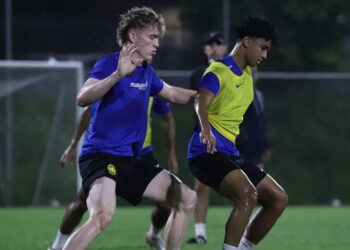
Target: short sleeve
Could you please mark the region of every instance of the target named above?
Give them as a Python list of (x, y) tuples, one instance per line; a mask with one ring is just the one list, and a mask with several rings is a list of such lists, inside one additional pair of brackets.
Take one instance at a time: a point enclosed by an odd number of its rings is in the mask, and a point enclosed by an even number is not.
[(204, 75), (200, 83), (200, 88), (204, 88), (210, 91), (216, 96), (220, 89), (220, 85), (218, 77), (213, 73), (212, 72), (208, 72), (208, 73)]
[(164, 83), (162, 79), (155, 73), (153, 69), (152, 68), (152, 72), (153, 76), (152, 75), (151, 90), (150, 95), (153, 96), (157, 96), (162, 89), (163, 89), (164, 85)]
[(88, 78), (93, 78), (98, 80), (102, 80), (106, 78), (112, 74), (116, 69), (116, 61), (113, 55), (108, 55), (110, 56), (105, 56), (99, 59), (95, 64), (89, 74)]

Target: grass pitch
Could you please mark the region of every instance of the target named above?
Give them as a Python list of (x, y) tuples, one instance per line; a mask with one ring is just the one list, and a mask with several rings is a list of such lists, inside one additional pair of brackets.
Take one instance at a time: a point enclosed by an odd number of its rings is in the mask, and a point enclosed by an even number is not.
[[(346, 206), (336, 208), (332, 207), (294, 207), (290, 206), (270, 233), (257, 248), (257, 250), (346, 250), (350, 249), (350, 207)], [(55, 236), (64, 211), (64, 208), (0, 208), (0, 249), (9, 250), (31, 250), (46, 249), (52, 242)], [(137, 249), (142, 250), (150, 249), (144, 242), (144, 236), (149, 226), (151, 207), (118, 207), (112, 222), (107, 229), (93, 244), (89, 249), (96, 250), (110, 250), (114, 249), (129, 250)], [(196, 246), (183, 244), (182, 249), (186, 250), (195, 249), (205, 250), (222, 249), (223, 235), (225, 222), (231, 208), (227, 207), (210, 207), (208, 217), (207, 228), (208, 244), (203, 246)], [(185, 240), (193, 235), (193, 226), (191, 221)]]

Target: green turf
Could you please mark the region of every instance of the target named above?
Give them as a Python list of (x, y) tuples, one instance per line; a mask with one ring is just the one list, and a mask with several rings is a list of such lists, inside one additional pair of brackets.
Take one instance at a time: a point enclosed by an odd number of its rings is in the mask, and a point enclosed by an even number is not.
[[(327, 207), (289, 207), (274, 228), (266, 238), (256, 249), (261, 250), (327, 250), (350, 250), (350, 207), (341, 207), (337, 208)], [(0, 213), (0, 249), (13, 250), (30, 250), (47, 249), (54, 237), (64, 209), (44, 208), (15, 208), (7, 209), (1, 208)], [(124, 250), (133, 249), (150, 249), (144, 242), (144, 235), (149, 226), (150, 207), (132, 208), (124, 207), (118, 208), (112, 223), (108, 228), (93, 244), (89, 249), (102, 250), (120, 249)], [(223, 237), (224, 223), (231, 209), (227, 207), (214, 207), (209, 209), (207, 232), (210, 242), (204, 246), (191, 246), (183, 244), (182, 250), (199, 249), (203, 250), (216, 249), (221, 249)], [(193, 228), (191, 224), (185, 238), (192, 236)]]

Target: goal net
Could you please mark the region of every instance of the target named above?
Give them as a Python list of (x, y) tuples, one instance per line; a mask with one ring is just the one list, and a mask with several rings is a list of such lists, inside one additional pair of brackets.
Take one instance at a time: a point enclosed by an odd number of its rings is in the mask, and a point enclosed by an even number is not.
[(80, 111), (75, 104), (77, 89), (81, 86), (83, 79), (83, 66), (82, 62), (36, 61), (0, 61), (0, 198), (0, 205), (47, 205), (71, 201), (76, 194), (76, 171), (75, 164), (65, 170), (60, 169), (59, 160), (64, 149), (68, 144), (73, 133), (77, 115)]

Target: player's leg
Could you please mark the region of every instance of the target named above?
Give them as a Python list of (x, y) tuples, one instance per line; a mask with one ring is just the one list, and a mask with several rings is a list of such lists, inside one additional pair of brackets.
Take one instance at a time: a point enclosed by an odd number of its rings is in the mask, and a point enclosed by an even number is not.
[(180, 249), (181, 242), (183, 238), (187, 228), (190, 217), (192, 215), (196, 202), (196, 195), (194, 191), (189, 188), (176, 177), (166, 170), (163, 170), (154, 177), (148, 185), (142, 196), (154, 202), (164, 204), (172, 208), (172, 210), (165, 227), (165, 248), (169, 250), (175, 250)]
[(240, 241), (242, 237), (248, 222), (257, 200), (257, 195), (256, 191), (254, 187), (245, 174), (241, 170), (237, 169), (230, 172), (226, 175), (221, 183), (218, 193), (234, 202), (234, 207), (226, 223), (225, 232), (224, 245), (224, 249), (232, 247), (238, 247)]
[(171, 209), (166, 207), (165, 206), (160, 204), (156, 204), (152, 212), (151, 217), (151, 222), (154, 227), (155, 228), (160, 229), (164, 228), (165, 225), (171, 212)]
[(59, 231), (57, 233), (55, 241), (49, 249), (52, 250), (58, 250), (62, 249), (65, 243), (69, 236), (73, 231), (75, 227), (79, 224), (85, 212), (87, 211), (86, 200), (83, 193), (83, 191), (81, 188), (78, 195), (78, 199), (71, 203), (66, 210), (62, 220), (61, 223)]
[(211, 187), (215, 190), (222, 196), (234, 202), (234, 207), (227, 221), (225, 231), (224, 249), (237, 249), (242, 236), (247, 225), (251, 214), (257, 201), (257, 193), (255, 188), (246, 175), (240, 168), (238, 164), (228, 155), (218, 152), (211, 154), (202, 154), (189, 160), (190, 168), (195, 177), (205, 184)]
[[(171, 212), (170, 208), (158, 203), (156, 203), (151, 215), (151, 224), (149, 229), (145, 236), (146, 244), (147, 242), (150, 246), (160, 250), (164, 245), (163, 239), (160, 235), (161, 230), (163, 229), (166, 223)], [(141, 156), (141, 160), (146, 163), (144, 164), (155, 166), (159, 166), (158, 162), (154, 156), (152, 151), (146, 153)]]
[(187, 243), (192, 244), (206, 244), (207, 242), (206, 231), (206, 220), (209, 203), (209, 187), (201, 182), (197, 179), (195, 179), (195, 189), (197, 196), (197, 202), (194, 213), (195, 221), (195, 236), (191, 238), (187, 241)]
[(156, 204), (152, 212), (151, 217), (151, 224), (149, 230), (146, 235), (145, 237), (146, 243), (147, 243), (151, 246), (156, 248), (157, 249), (162, 249), (164, 243), (160, 235), (160, 232), (164, 227), (171, 213), (171, 209), (161, 204)]
[(92, 185), (87, 200), (87, 205), (89, 212), (89, 219), (76, 231), (72, 235), (68, 240), (65, 245), (63, 249), (68, 250), (77, 250), (84, 249), (105, 229), (111, 220), (114, 213), (116, 204), (116, 200), (115, 191), (116, 185), (115, 181), (110, 178), (106, 177), (102, 177), (95, 180)]
[[(262, 240), (274, 225), (277, 220), (283, 212), (286, 207), (288, 203), (288, 197), (286, 193), (280, 185), (270, 176), (266, 175), (256, 186), (258, 194), (258, 203), (262, 206), (255, 214), (250, 223), (248, 227), (244, 238), (242, 242), (242, 249), (251, 249)], [(245, 248), (243, 248), (243, 243), (248, 246)]]

